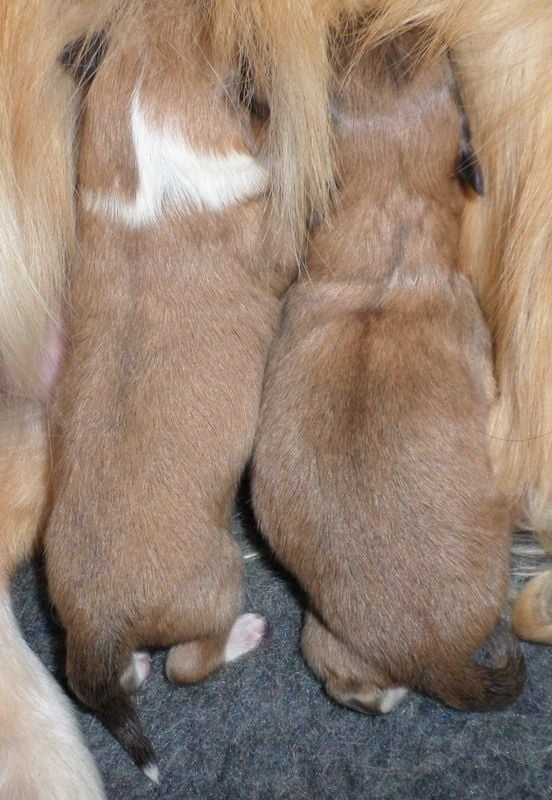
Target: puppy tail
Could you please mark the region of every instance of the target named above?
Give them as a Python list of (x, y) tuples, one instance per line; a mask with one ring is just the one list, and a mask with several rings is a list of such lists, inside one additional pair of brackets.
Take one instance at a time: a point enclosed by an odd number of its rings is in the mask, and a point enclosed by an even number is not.
[(99, 634), (95, 632), (91, 635), (68, 638), (67, 647), (67, 674), (69, 685), (77, 697), (94, 711), (100, 721), (127, 752), (133, 761), (153, 783), (159, 784), (159, 771), (153, 746), (145, 734), (131, 698), (121, 685), (121, 678), (130, 660), (130, 654), (111, 630)]
[(102, 705), (96, 708), (98, 718), (128, 753), (133, 761), (154, 784), (159, 784), (159, 771), (153, 746), (144, 733), (136, 711), (129, 696), (121, 690), (121, 693), (111, 698)]
[(469, 711), (487, 711), (500, 709), (514, 702), (522, 692), (526, 675), (524, 658), (518, 643), (505, 624), (500, 622), (484, 644), (492, 666), (477, 663), (473, 657), (454, 669), (434, 674), (424, 689), (452, 708)]

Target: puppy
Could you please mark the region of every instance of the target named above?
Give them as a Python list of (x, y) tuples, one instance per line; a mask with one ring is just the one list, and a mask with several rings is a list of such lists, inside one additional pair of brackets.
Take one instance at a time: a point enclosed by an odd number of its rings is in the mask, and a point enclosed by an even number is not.
[(145, 3), (110, 29), (107, 53), (88, 91), (81, 130), (79, 231), (81, 255), (72, 275), (67, 321), (68, 345), (56, 401), (59, 430), (53, 508), (44, 540), (49, 588), (67, 635), (67, 676), (74, 693), (95, 712), (152, 780), (159, 777), (151, 745), (143, 734), (129, 697), (148, 672), (148, 656), (138, 650), (151, 646), (170, 646), (166, 675), (178, 684), (198, 681), (260, 643), (266, 625), (259, 615), (243, 614), (242, 557), (230, 530), (231, 512), (238, 481), (252, 450), (267, 350), (278, 322), (281, 297), (294, 275), (267, 227), (267, 178), (247, 110), (238, 108), (239, 87), (217, 77), (224, 67), (210, 60), (209, 41), (198, 6), (167, 1), (161, 9)]
[[(262, 530), (284, 565), (297, 577), (310, 598), (302, 640), (303, 654), (334, 700), (363, 712), (388, 713), (411, 688), (428, 693), (457, 709), (490, 710), (511, 703), (523, 689), (524, 659), (510, 634), (496, 627), (507, 588), (510, 522), (490, 465), (486, 427), (493, 397), (490, 341), (472, 289), (458, 268), (458, 239), (464, 197), (455, 172), (482, 191), (481, 178), (461, 118), (450, 68), (445, 58), (421, 67), (413, 54), (414, 33), (359, 56), (353, 39), (341, 52), (342, 86), (336, 97), (334, 113), (342, 188), (339, 213), (313, 234), (308, 257), (308, 276), (289, 290), (278, 338), (270, 357), (252, 468), (253, 503)], [(472, 655), (490, 634), (492, 667), (476, 663)]]

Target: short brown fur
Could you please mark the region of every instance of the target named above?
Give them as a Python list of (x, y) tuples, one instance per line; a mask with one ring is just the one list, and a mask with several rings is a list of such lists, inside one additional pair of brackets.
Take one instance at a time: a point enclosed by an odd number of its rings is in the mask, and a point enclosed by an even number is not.
[(456, 267), (464, 197), (454, 174), (460, 146), (460, 115), (446, 58), (417, 70), (409, 54), (417, 39), (407, 36), (350, 61), (334, 104), (342, 190), (339, 212), (313, 235), (308, 258), (308, 277), (288, 292), (282, 327), (270, 359), (253, 462), (253, 501), (262, 529), (278, 555), (307, 591), (310, 603), (303, 636), (303, 653), (334, 699), (363, 711), (388, 711), (394, 701), (387, 688), (410, 687), (429, 692), (456, 708), (487, 709), (511, 703), (521, 691), (524, 675), (522, 657), (510, 634), (497, 632), (492, 646), (497, 663), (489, 669), (474, 663), (472, 655), (496, 627), (507, 588), (510, 519), (492, 474), (486, 428), (494, 393), (490, 340), (472, 289)]
[[(223, 664), (223, 646), (243, 604), (241, 555), (229, 529), (234, 494), (252, 447), (267, 349), (278, 321), (280, 297), (295, 274), (293, 264), (285, 266), (265, 227), (267, 199), (263, 194), (218, 212), (167, 209), (157, 223), (132, 228), (80, 207), (80, 258), (72, 278), (68, 327), (71, 345), (57, 400), (60, 429), (54, 506), (46, 536), (47, 570), (51, 594), (67, 632), (67, 671), (70, 684), (80, 698), (93, 707), (127, 747), (108, 709), (125, 701), (118, 683), (135, 649), (152, 645), (175, 646), (168, 658), (168, 676), (179, 682), (198, 681)], [(82, 195), (112, 191), (124, 199), (137, 192), (136, 165), (120, 156), (128, 151), (131, 97), (140, 82), (140, 100), (151, 120), (177, 125), (196, 149), (224, 154), (230, 147), (247, 154), (253, 146), (248, 116), (236, 105), (237, 87), (221, 79), (225, 65), (208, 63), (208, 40), (202, 33), (201, 17), (192, 8), (164, 2), (162, 12), (150, 3), (120, 30), (112, 29), (108, 53), (88, 93), (82, 132), (79, 177)]]

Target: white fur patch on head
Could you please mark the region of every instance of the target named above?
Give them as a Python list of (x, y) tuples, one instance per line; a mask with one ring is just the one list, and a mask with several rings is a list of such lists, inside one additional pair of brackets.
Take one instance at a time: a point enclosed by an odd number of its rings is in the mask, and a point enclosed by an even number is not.
[(257, 647), (261, 641), (265, 633), (266, 627), (266, 622), (264, 618), (258, 614), (250, 613), (239, 616), (232, 627), (227, 640), (224, 652), (224, 661), (227, 663), (234, 660), (251, 651)]
[(98, 194), (82, 188), (82, 197), (86, 209), (94, 213), (98, 213), (133, 228), (156, 224), (167, 210), (190, 212), (195, 210), (220, 211), (231, 205), (260, 195), (267, 187), (267, 172), (257, 159), (248, 154), (233, 151), (223, 154), (202, 152), (194, 149), (182, 134), (167, 124), (160, 128), (149, 122), (140, 103), (139, 92), (135, 91), (131, 106), (131, 127), (138, 177), (138, 188), (134, 199), (128, 200), (112, 194)]

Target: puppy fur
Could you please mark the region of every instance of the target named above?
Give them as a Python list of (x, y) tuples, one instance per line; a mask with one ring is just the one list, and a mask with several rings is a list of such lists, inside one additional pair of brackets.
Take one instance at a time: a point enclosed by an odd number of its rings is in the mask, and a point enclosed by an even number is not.
[[(435, 58), (446, 49), (451, 51), (465, 106), (473, 125), (475, 145), (484, 169), (487, 190), (483, 203), (466, 205), (462, 227), (460, 259), (474, 285), (491, 333), (498, 394), (487, 425), (491, 438), (491, 455), (498, 483), (512, 509), (517, 527), (534, 529), (546, 550), (552, 551), (552, 529), (552, 383), (549, 379), (549, 354), (552, 349), (550, 259), (550, 214), (552, 187), (547, 170), (552, 158), (552, 84), (548, 78), (552, 16), (548, 0), (492, 0), (483, 4), (478, 0), (304, 0), (291, 16), (288, 5), (277, 0), (250, 0), (238, 6), (221, 2), (220, 27), (230, 31), (237, 22), (263, 34), (257, 38), (261, 74), (270, 76), (271, 104), (278, 113), (278, 124), (273, 126), (272, 171), (278, 187), (283, 217), (292, 219), (305, 204), (304, 192), (312, 209), (326, 210), (330, 178), (328, 92), (334, 69), (323, 45), (329, 28), (363, 12), (370, 15), (363, 32), (367, 42), (383, 41), (422, 23), (427, 26), (418, 48), (420, 58)], [(542, 581), (523, 598), (524, 613), (516, 617), (520, 634), (551, 643), (550, 620), (533, 601), (542, 588)]]
[(67, 633), (67, 676), (75, 695), (93, 709), (150, 777), (157, 777), (151, 746), (143, 735), (128, 696), (128, 673), (135, 650), (153, 645), (172, 647), (167, 662), (168, 678), (181, 684), (201, 680), (228, 661), (254, 647), (263, 635), (265, 621), (251, 614), (238, 618), (243, 605), (241, 554), (229, 528), (236, 487), (252, 449), (267, 351), (277, 325), (281, 296), (295, 275), (294, 258), (288, 263), (267, 229), (268, 179), (248, 111), (238, 106), (238, 80), (213, 59), (202, 18), (192, 3), (164, 2), (162, 11), (152, 2), (110, 29), (107, 53), (88, 92), (84, 110), (79, 167), (79, 240), (81, 254), (72, 275), (67, 325), (70, 344), (56, 401), (59, 429), (53, 508), (44, 541), (50, 592)]
[[(378, 35), (388, 36), (423, 19), (429, 25), (425, 49), (452, 48), (462, 93), (473, 124), (475, 144), (485, 169), (487, 192), (484, 203), (466, 205), (462, 257), (476, 284), (494, 337), (499, 398), (491, 425), (494, 461), (503, 490), (525, 524), (540, 532), (544, 544), (550, 548), (552, 480), (552, 450), (548, 433), (552, 385), (548, 378), (551, 329), (549, 323), (550, 293), (549, 236), (552, 183), (547, 179), (552, 143), (552, 87), (547, 70), (552, 18), (547, 0), (459, 0), (304, 0), (291, 16), (288, 3), (278, 0), (207, 1), (203, 5), (217, 34), (219, 52), (254, 49), (256, 73), (270, 88), (272, 113), (280, 122), (271, 126), (271, 183), (278, 186), (282, 217), (301, 229), (306, 194), (314, 207), (325, 207), (330, 176), (327, 94), (331, 66), (327, 61), (322, 19), (368, 9), (380, 11)], [(28, 397), (39, 398), (30, 416), (43, 414), (44, 383), (41, 369), (48, 321), (56, 316), (64, 286), (66, 257), (73, 242), (72, 149), (75, 92), (56, 61), (65, 44), (102, 29), (118, 6), (131, 18), (142, 0), (3, 0), (0, 4), (2, 38), (0, 82), (0, 208), (2, 239), (0, 258), (0, 335), (1, 385), (10, 387), (10, 402), (2, 395), (0, 456), (2, 460), (2, 564), (13, 564), (4, 551), (24, 554), (37, 536), (36, 523), (24, 528), (10, 522), (11, 510), (20, 507), (9, 492), (16, 486), (41, 484), (40, 519), (48, 484), (42, 464), (49, 463), (44, 421), (25, 430), (29, 416)], [(551, 642), (550, 620), (534, 597), (541, 597), (542, 582), (525, 598), (520, 633)], [(11, 714), (5, 740), (16, 742), (15, 732), (30, 721), (32, 685), (24, 668), (8, 672), (22, 681), (17, 691), (6, 681), (6, 697), (21, 699), (20, 714)], [(59, 759), (66, 746), (57, 741), (48, 751), (35, 774), (34, 797), (45, 797), (44, 763), (60, 776), (55, 797), (65, 797), (62, 776), (70, 774)], [(28, 452), (25, 442), (38, 433), (35, 446), (43, 448), (42, 458), (12, 459), (14, 435), (20, 436), (21, 454)], [(24, 747), (11, 772), (15, 787), (20, 777), (28, 797), (29, 763)], [(57, 729), (56, 722), (44, 725), (37, 719), (32, 733), (36, 742)], [(16, 624), (0, 627), (0, 644), (13, 640)], [(82, 750), (76, 743), (70, 772), (79, 776)], [(53, 695), (48, 706), (55, 721), (57, 704)], [(7, 575), (2, 581), (7, 598)]]
[[(547, 378), (552, 331), (548, 323), (550, 302), (550, 213), (552, 189), (547, 170), (552, 150), (552, 87), (547, 70), (552, 21), (548, 0), (492, 0), (483, 6), (478, 0), (304, 0), (291, 15), (284, 0), (241, 0), (202, 0), (194, 5), (208, 17), (220, 55), (248, 51), (255, 65), (255, 73), (270, 96), (272, 115), (269, 168), (281, 216), (301, 236), (305, 206), (325, 209), (332, 180), (327, 92), (332, 72), (325, 45), (327, 26), (347, 15), (366, 11), (378, 13), (365, 32), (369, 39), (386, 38), (423, 21), (428, 28), (420, 50), (435, 54), (445, 46), (452, 50), (462, 94), (473, 125), (476, 148), (484, 166), (487, 190), (484, 203), (466, 205), (461, 258), (476, 287), (492, 334), (499, 394), (490, 423), (493, 459), (500, 486), (514, 510), (519, 524), (536, 530), (546, 548), (550, 549), (552, 494), (552, 439), (548, 429), (552, 405), (552, 382)], [(72, 151), (74, 96), (55, 61), (66, 43), (103, 28), (118, 8), (131, 21), (143, 0), (5, 0), (0, 4), (0, 25), (3, 35), (0, 82), (0, 125), (1, 129), (0, 208), (3, 250), (0, 256), (0, 354), (1, 384), (33, 397), (45, 397), (41, 372), (46, 328), (57, 313), (65, 278), (65, 260), (73, 242)], [(542, 613), (525, 597), (523, 617), (537, 638)], [(551, 641), (545, 617), (542, 640)]]
[[(459, 709), (494, 709), (514, 701), (524, 682), (523, 658), (510, 633), (496, 628), (507, 589), (511, 521), (491, 468), (486, 429), (494, 393), (490, 340), (470, 283), (456, 268), (464, 197), (454, 171), (468, 166), (453, 78), (445, 57), (421, 68), (412, 54), (417, 38), (410, 34), (362, 55), (356, 50), (354, 30), (348, 28), (339, 44), (341, 81), (334, 102), (341, 187), (340, 211), (313, 234), (307, 261), (308, 276), (288, 291), (281, 328), (269, 362), (252, 471), (254, 506), (263, 531), (278, 556), (305, 588), (310, 602), (301, 643), (305, 657), (336, 701), (366, 712), (388, 712), (404, 695), (407, 687), (424, 691)], [(493, 666), (475, 664), (473, 654), (489, 635)]]

